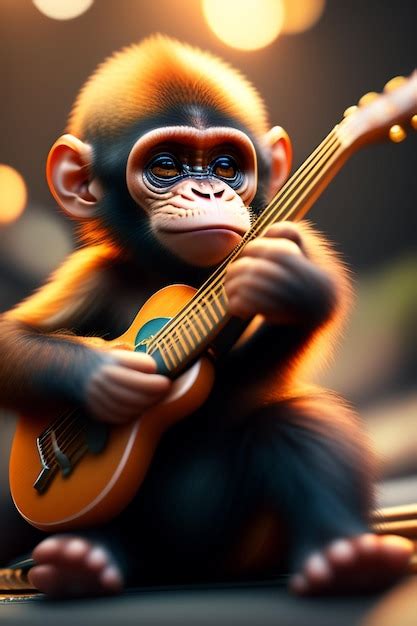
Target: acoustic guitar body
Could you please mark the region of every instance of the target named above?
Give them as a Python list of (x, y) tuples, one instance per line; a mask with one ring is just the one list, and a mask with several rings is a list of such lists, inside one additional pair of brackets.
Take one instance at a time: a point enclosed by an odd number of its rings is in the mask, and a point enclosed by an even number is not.
[[(64, 531), (102, 523), (109, 520), (125, 508), (134, 496), (144, 479), (159, 440), (166, 429), (201, 406), (210, 393), (214, 380), (214, 368), (208, 357), (202, 357), (188, 370), (174, 381), (172, 391), (162, 403), (143, 414), (138, 420), (122, 426), (105, 425), (82, 417), (75, 421), (71, 415), (60, 418), (49, 416), (42, 418), (31, 416), (20, 416), (12, 447), (10, 465), (10, 486), (13, 499), (21, 515), (33, 526), (46, 531)], [(141, 309), (129, 329), (118, 340), (111, 342), (132, 349), (146, 351), (147, 340), (183, 308), (195, 293), (193, 288), (183, 285), (172, 285), (154, 294)], [(95, 428), (101, 430), (97, 439), (103, 439), (103, 428), (105, 431), (105, 442), (97, 453), (95, 442), (75, 462), (71, 462), (72, 447), (86, 421), (91, 423), (93, 436)]]

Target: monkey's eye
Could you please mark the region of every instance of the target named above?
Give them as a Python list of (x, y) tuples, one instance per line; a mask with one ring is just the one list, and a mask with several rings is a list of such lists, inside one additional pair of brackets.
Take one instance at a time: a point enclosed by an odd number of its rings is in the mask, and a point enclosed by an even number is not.
[(235, 178), (238, 172), (238, 168), (233, 158), (229, 156), (220, 156), (214, 160), (211, 166), (212, 172), (217, 176), (226, 179), (230, 180)]
[(171, 157), (167, 155), (156, 157), (150, 164), (149, 168), (152, 174), (156, 177), (164, 180), (177, 177), (181, 174), (181, 166)]

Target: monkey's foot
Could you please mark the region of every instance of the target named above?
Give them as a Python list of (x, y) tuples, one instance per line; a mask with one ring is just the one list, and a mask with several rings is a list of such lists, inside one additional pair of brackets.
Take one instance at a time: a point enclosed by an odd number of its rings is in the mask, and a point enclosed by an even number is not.
[(352, 538), (336, 540), (329, 545), (323, 551), (311, 554), (304, 563), (301, 572), (295, 574), (290, 581), (290, 589), (297, 594), (305, 595), (373, 591), (387, 586), (393, 583), (407, 572), (408, 563), (413, 552), (413, 545), (411, 541), (402, 537), (391, 535), (378, 536), (370, 533), (366, 533)]
[(81, 537), (66, 535), (59, 535), (43, 540), (34, 550), (32, 555), (37, 564), (28, 573), (30, 583), (38, 590), (50, 596), (57, 597), (68, 597), (94, 595), (108, 595), (120, 592), (123, 587), (123, 576), (120, 568), (109, 551), (104, 546)]

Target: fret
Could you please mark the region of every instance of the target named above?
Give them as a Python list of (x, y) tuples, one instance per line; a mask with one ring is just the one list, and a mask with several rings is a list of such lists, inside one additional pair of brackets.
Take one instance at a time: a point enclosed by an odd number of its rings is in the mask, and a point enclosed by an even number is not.
[[(343, 161), (343, 149), (334, 129), (287, 182), (255, 221), (240, 242), (206, 282), (200, 288), (184, 308), (160, 331), (169, 348), (169, 354), (165, 356), (165, 362), (170, 370), (181, 371), (194, 356), (202, 351), (229, 320), (228, 303), (223, 283), (228, 267), (232, 261), (238, 258), (245, 245), (265, 232), (268, 226), (277, 221), (301, 219)], [(158, 343), (158, 335), (154, 338)]]
[(194, 357), (205, 348), (220, 330), (229, 322), (235, 322), (228, 313), (228, 304), (223, 281), (230, 263), (238, 258), (247, 243), (262, 235), (271, 224), (280, 221), (301, 219), (326, 187), (351, 153), (363, 143), (367, 143), (378, 137), (384, 136), (393, 130), (393, 124), (401, 124), (405, 119), (414, 118), (416, 95), (417, 73), (414, 73), (405, 86), (397, 87), (392, 94), (385, 94), (375, 102), (365, 106), (362, 112), (355, 107), (355, 113), (341, 121), (328, 135), (291, 177), (262, 212), (228, 256), (204, 283), (187, 304), (159, 332), (148, 347), (161, 345), (163, 350), (163, 341), (172, 342), (171, 353), (163, 355), (165, 364), (169, 364), (169, 360), (179, 370), (184, 369), (190, 356)]
[(179, 346), (183, 352), (183, 356), (188, 357), (189, 353), (188, 349), (181, 331), (181, 326), (178, 326), (174, 331), (172, 334), (175, 340), (175, 344)]
[(186, 332), (190, 337), (195, 347), (201, 342), (201, 338), (197, 333), (195, 328), (191, 323), (190, 325), (190, 321), (186, 316), (185, 319), (180, 322)]
[[(340, 147), (340, 142), (336, 139), (332, 139), (333, 132), (326, 138), (330, 146), (318, 153), (319, 158), (314, 160), (307, 165), (307, 162), (301, 166), (297, 172), (293, 175), (258, 218), (249, 231), (249, 235), (252, 239), (260, 235), (270, 225), (279, 220), (282, 221), (290, 219), (296, 219), (300, 217), (300, 209), (305, 213), (307, 209), (306, 198), (315, 192), (333, 164), (333, 157)], [(294, 178), (301, 175), (301, 180), (294, 186)], [(307, 195), (305, 186), (307, 182)]]
[[(210, 325), (208, 325), (208, 329), (206, 329), (200, 317), (199, 313), (191, 310), (190, 313), (190, 321), (193, 322), (194, 320), (194, 327), (199, 326), (201, 330), (201, 336), (200, 341), (204, 339), (207, 335), (207, 330), (210, 330)], [(197, 300), (195, 306), (196, 309), (199, 305), (198, 301)]]
[(185, 318), (185, 320), (181, 322), (179, 328), (183, 336), (189, 347), (189, 351), (191, 351), (195, 349), (197, 344), (196, 343), (193, 339), (191, 334), (186, 325), (187, 320)]
[(208, 332), (212, 331), (215, 324), (214, 320), (210, 319), (209, 314), (207, 307), (204, 307), (201, 300), (196, 300), (195, 305), (207, 327)]
[(177, 342), (175, 336), (176, 330), (174, 327), (174, 330), (167, 336), (166, 341), (168, 345), (168, 347), (170, 351), (170, 355), (175, 357), (177, 358), (177, 362), (175, 363), (176, 367), (181, 361), (182, 357), (181, 352), (177, 346)]
[[(221, 285), (220, 288), (220, 293), (216, 295), (215, 291), (214, 293), (213, 291), (213, 303), (216, 305), (221, 316), (225, 316), (227, 313), (226, 295), (224, 289), (223, 285)], [(221, 299), (221, 298), (223, 298), (223, 303)]]
[[(159, 339), (156, 343), (156, 347), (167, 369), (169, 370), (173, 369), (176, 365), (175, 362), (172, 361), (171, 357), (170, 352), (166, 350), (166, 346), (164, 344), (164, 339)], [(152, 352), (149, 353), (152, 354)]]
[(214, 320), (215, 324), (218, 324), (220, 320), (213, 306), (213, 302), (210, 302), (209, 298), (211, 294), (209, 294), (209, 297), (204, 298), (204, 303), (205, 307), (208, 311)]

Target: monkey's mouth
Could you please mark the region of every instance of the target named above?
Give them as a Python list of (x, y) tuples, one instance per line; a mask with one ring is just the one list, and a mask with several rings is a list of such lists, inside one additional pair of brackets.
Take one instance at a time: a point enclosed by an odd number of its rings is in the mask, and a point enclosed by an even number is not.
[(223, 224), (205, 224), (198, 226), (191, 226), (191, 224), (189, 228), (159, 228), (160, 232), (166, 234), (177, 234), (204, 233), (208, 233), (212, 230), (214, 235), (216, 231), (217, 232), (232, 232), (242, 237), (246, 232), (244, 228), (235, 225)]

